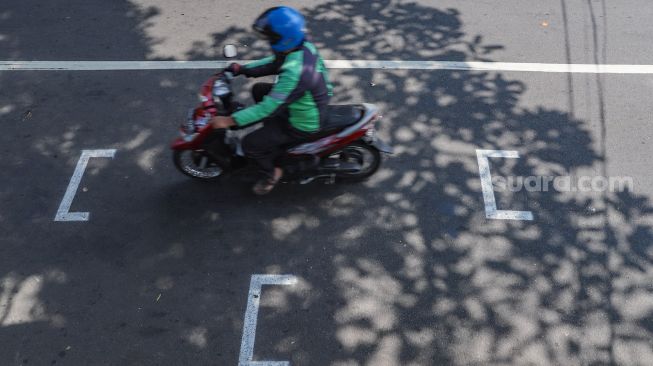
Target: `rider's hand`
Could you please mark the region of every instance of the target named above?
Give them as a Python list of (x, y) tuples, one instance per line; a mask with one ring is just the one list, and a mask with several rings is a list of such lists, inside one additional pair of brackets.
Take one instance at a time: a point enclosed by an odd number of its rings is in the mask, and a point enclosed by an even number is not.
[(226, 69), (225, 67), (225, 71), (229, 71), (230, 72), (235, 76), (239, 75), (242, 67), (240, 64), (236, 63), (231, 63)]
[(217, 129), (224, 128), (228, 128), (233, 126), (237, 126), (233, 118), (229, 116), (216, 116), (211, 119), (210, 122), (213, 127), (213, 128)]

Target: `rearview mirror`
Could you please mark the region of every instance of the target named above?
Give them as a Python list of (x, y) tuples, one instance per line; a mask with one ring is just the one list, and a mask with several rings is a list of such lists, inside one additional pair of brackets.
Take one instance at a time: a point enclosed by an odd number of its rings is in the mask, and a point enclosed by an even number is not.
[(223, 46), (223, 54), (225, 58), (233, 58), (237, 56), (237, 49), (235, 45), (230, 44)]

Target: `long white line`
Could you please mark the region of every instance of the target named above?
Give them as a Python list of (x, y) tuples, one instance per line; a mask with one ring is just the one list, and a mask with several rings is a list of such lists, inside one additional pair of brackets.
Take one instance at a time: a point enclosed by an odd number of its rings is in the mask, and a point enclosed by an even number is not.
[(101, 71), (124, 70), (158, 70), (181, 69), (213, 69), (226, 67), (231, 62), (221, 61), (0, 61), (0, 71), (24, 70), (49, 71)]
[[(621, 74), (653, 74), (653, 65), (618, 65), (531, 63), (486, 62), (464, 61), (405, 61), (383, 60), (326, 60), (326, 67), (334, 69), (380, 69), (395, 70), (399, 69), (420, 70), (450, 70), (473, 71), (506, 71), (529, 72), (569, 73)], [(51, 71), (101, 71), (124, 70), (157, 70), (186, 69), (214, 69), (226, 67), (231, 61), (0, 61), (0, 71), (32, 70)], [(246, 59), (234, 62), (247, 63)]]

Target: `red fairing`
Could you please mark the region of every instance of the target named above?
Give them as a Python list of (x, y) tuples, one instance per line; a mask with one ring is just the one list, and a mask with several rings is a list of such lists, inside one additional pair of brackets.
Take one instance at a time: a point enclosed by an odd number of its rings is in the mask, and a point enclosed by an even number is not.
[(214, 104), (213, 101), (213, 97), (212, 93), (213, 87), (214, 84), (217, 79), (217, 77), (211, 77), (203, 84), (200, 91), (200, 95), (203, 97), (202, 104), (203, 107), (208, 107)]
[(213, 116), (217, 115), (217, 110), (215, 102), (213, 98), (213, 86), (219, 76), (215, 76), (208, 79), (202, 86), (200, 90), (201, 103), (200, 105), (201, 107), (196, 110), (196, 114), (198, 113), (197, 110), (200, 110), (208, 112)]
[(203, 142), (208, 135), (212, 132), (213, 128), (209, 123), (208, 125), (201, 127), (197, 133), (178, 138), (173, 141), (171, 145), (171, 149), (176, 150), (193, 150), (200, 149)]
[[(197, 121), (203, 118), (209, 118), (217, 115), (218, 111), (212, 95), (214, 85), (219, 76), (214, 76), (205, 81), (200, 90), (200, 96), (201, 102), (199, 107), (195, 108), (192, 115), (192, 120)], [(212, 126), (209, 124), (202, 127), (194, 134), (189, 135), (187, 134), (174, 140), (171, 145), (172, 150), (200, 149), (203, 141), (212, 130)], [(184, 132), (183, 126), (186, 124), (182, 124), (182, 135)]]
[(367, 128), (363, 128), (343, 138), (338, 139), (330, 144), (328, 149), (322, 151), (317, 155), (325, 156), (336, 151), (341, 149), (350, 144), (360, 139), (366, 134)]

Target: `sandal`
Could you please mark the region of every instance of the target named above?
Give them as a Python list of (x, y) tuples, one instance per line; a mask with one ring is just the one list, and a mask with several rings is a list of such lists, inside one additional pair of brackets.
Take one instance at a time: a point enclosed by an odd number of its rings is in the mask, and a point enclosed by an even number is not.
[(265, 195), (271, 192), (279, 181), (281, 178), (276, 179), (272, 177), (266, 177), (261, 179), (254, 185), (252, 190), (254, 194), (259, 195)]

